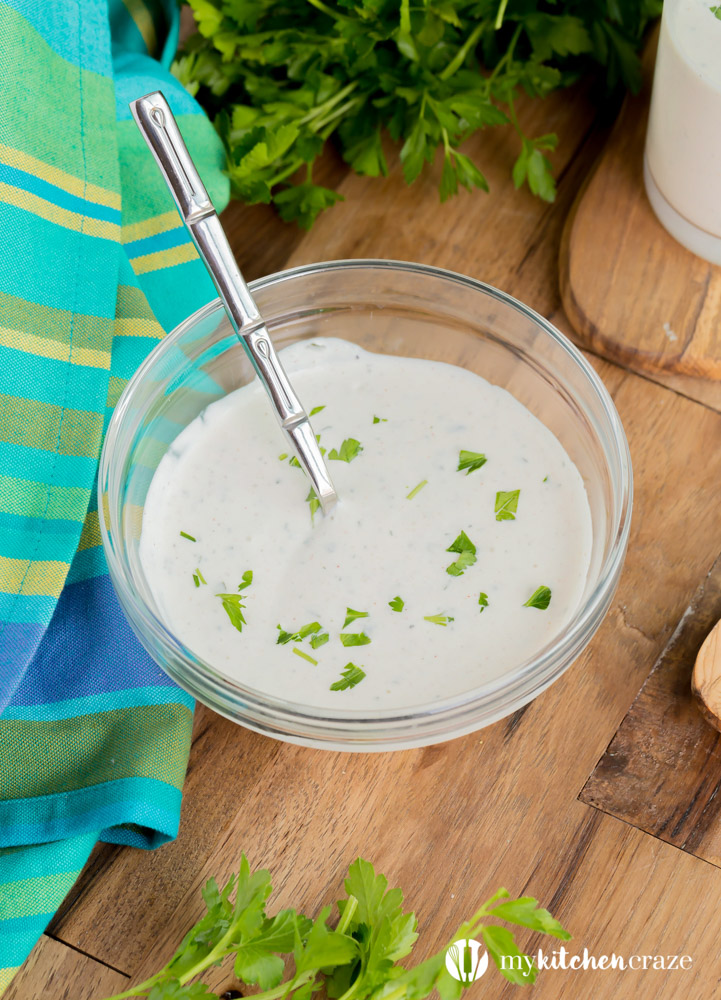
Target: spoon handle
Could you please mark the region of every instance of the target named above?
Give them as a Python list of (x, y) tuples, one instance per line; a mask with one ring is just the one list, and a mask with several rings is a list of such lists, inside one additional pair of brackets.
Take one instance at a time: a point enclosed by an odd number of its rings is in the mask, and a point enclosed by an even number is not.
[(207, 268), (233, 326), (270, 397), (282, 428), (286, 432), (311, 480), (324, 511), (328, 511), (337, 498), (309, 423), (307, 414), (295, 393), (278, 357), (256, 304), (238, 267), (217, 214), (185, 144), (169, 105), (160, 92), (154, 92), (130, 103), (131, 112), (167, 184), (182, 218)]

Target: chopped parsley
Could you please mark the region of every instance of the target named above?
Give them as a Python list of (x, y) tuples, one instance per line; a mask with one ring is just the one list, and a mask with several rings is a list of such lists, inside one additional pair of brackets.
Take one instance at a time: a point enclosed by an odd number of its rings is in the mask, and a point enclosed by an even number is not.
[(437, 615), (424, 616), (424, 620), (442, 626), (447, 626), (450, 622), (454, 621), (454, 617), (441, 614), (435, 614)]
[(364, 670), (351, 662), (349, 662), (341, 672), (341, 679), (330, 685), (330, 691), (340, 691), (355, 687), (359, 683), (367, 676)]
[(202, 574), (199, 568), (197, 568), (193, 574), (193, 579), (197, 589), (201, 584), (206, 585), (207, 583)]
[(349, 438), (344, 440), (339, 450), (333, 449), (328, 453), (329, 460), (337, 460), (349, 463), (363, 451), (363, 447), (357, 439)]
[(395, 612), (402, 612), (404, 607), (404, 602), (400, 596), (396, 596), (395, 598), (388, 602), (390, 608)]
[(340, 633), (340, 638), (341, 642), (344, 647), (362, 646), (370, 643), (371, 639), (363, 632), (358, 633)]
[[(277, 627), (279, 634), (275, 644), (286, 644), (290, 642), (302, 642), (306, 637), (310, 635), (314, 636), (321, 632), (322, 628), (321, 624), (316, 621), (307, 624), (301, 627), (298, 631), (294, 633), (283, 630), (279, 623)], [(317, 643), (318, 646), (323, 643)], [(313, 645), (312, 639), (310, 644)], [(327, 637), (326, 639), (322, 641), (327, 641)]]
[(293, 653), (314, 665), (314, 666), (318, 666), (318, 661), (300, 649), (295, 646), (292, 650)]
[(472, 541), (467, 536), (463, 530), (446, 551), (458, 554), (458, 558), (446, 568), (446, 572), (450, 575), (455, 576), (461, 576), (467, 568), (476, 562), (476, 547)]
[(495, 508), (495, 516), (497, 521), (514, 520), (517, 511), (520, 489), (509, 491), (500, 491), (496, 493)]
[(278, 457), (280, 461), (283, 461), (288, 458), (288, 453), (281, 453)]
[(180, 531), (180, 536), (185, 538), (193, 542), (197, 542), (197, 539), (188, 533), (184, 532), (185, 531)]
[(215, 595), (220, 598), (232, 625), (240, 632), (242, 632), (243, 625), (247, 624), (243, 614), (244, 605), (243, 600), (245, 595), (240, 592), (251, 584), (253, 579), (253, 572), (250, 569), (242, 574), (242, 582), (238, 587), (239, 593), (219, 593)]
[(709, 8), (712, 13), (714, 14), (717, 19), (721, 20), (721, 5), (714, 5)]
[(425, 479), (417, 485), (408, 493), (406, 498), (410, 500), (414, 498), (429, 481)]
[(316, 649), (323, 645), (329, 641), (329, 633), (325, 632), (321, 632), (312, 636), (310, 640), (310, 644), (313, 649)]
[(313, 520), (315, 513), (320, 509), (321, 505), (316, 493), (313, 487), (311, 487), (308, 494), (305, 499), (309, 504), (311, 519)]
[(373, 424), (376, 424), (382, 422), (388, 422), (386, 418), (381, 418), (377, 416), (373, 415)]
[(480, 612), (478, 613), (483, 613), (484, 609), (489, 605), (487, 593), (481, 592), (480, 591), (478, 603), (480, 607)]
[(360, 618), (364, 618), (369, 617), (369, 613), (364, 611), (357, 611), (347, 606), (346, 613), (346, 617), (343, 626), (345, 628), (354, 621)]
[(466, 475), (470, 475), (474, 471), (479, 470), (487, 461), (485, 454), (464, 450), (460, 450), (457, 471), (461, 471), (466, 470)]
[(526, 607), (533, 607), (543, 610), (547, 609), (550, 603), (552, 594), (550, 589), (546, 586), (540, 586), (522, 606)]
[(324, 409), (326, 404), (316, 406), (311, 409), (309, 416), (311, 417), (319, 413)]

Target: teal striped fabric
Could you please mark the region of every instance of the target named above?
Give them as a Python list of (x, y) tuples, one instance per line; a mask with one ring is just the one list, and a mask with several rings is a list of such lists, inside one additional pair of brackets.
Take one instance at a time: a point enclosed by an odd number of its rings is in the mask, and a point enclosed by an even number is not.
[(161, 336), (215, 294), (129, 112), (128, 101), (156, 89), (165, 92), (215, 204), (222, 208), (228, 197), (221, 144), (205, 116), (167, 71), (178, 41), (178, 7), (173, 0), (0, 0), (0, 424), (0, 994), (26, 957), (99, 840), (151, 849), (176, 835), (191, 729), (193, 701), (164, 675), (140, 647), (121, 612), (108, 578), (100, 543), (96, 481), (99, 452), (107, 422), (127, 380)]

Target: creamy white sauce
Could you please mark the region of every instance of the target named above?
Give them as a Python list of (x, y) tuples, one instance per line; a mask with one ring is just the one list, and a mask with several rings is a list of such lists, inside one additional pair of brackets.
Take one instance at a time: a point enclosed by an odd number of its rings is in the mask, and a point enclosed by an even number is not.
[[(282, 360), (307, 408), (325, 406), (311, 421), (328, 452), (353, 437), (364, 449), (352, 462), (327, 461), (341, 501), (330, 516), (310, 515), (306, 475), (277, 456), (287, 450), (264, 393), (257, 381), (211, 405), (179, 435), (156, 469), (144, 507), (139, 557), (160, 613), (171, 630), (199, 656), (236, 681), (293, 702), (322, 707), (362, 709), (410, 707), (457, 695), (503, 675), (552, 640), (574, 614), (584, 591), (591, 550), (591, 518), (582, 478), (555, 436), (510, 394), (462, 368), (437, 362), (373, 354), (340, 339), (298, 343), (282, 351)], [(253, 570), (253, 583), (243, 591), (245, 625), (238, 633), (216, 594), (236, 591), (246, 570)], [(314, 651), (308, 641), (277, 645), (277, 625), (290, 632), (317, 620), (331, 638)], [(476, 546), (477, 561), (457, 577), (445, 570), (459, 556), (446, 551), (463, 530)], [(495, 520), (496, 493), (520, 489), (515, 520)], [(349, 661), (365, 670), (366, 676), (354, 689), (330, 691)], [(457, 471), (460, 449), (486, 454), (486, 465), (470, 474)], [(522, 606), (540, 585), (551, 588), (548, 610)], [(344, 648), (338, 634), (364, 631), (371, 644)], [(343, 629), (347, 607), (369, 613)], [(438, 613), (455, 619), (444, 627), (423, 619)], [(296, 647), (319, 661), (314, 666), (291, 651)], [(405, 602), (400, 614), (388, 606), (397, 595)], [(192, 575), (199, 569), (207, 584), (195, 586)], [(428, 483), (410, 500), (406, 496), (424, 479)], [(487, 593), (488, 607), (479, 607), (479, 593)]]
[[(646, 147), (647, 168), (662, 197), (685, 220), (706, 233), (721, 239), (721, 23), (710, 10), (711, 3), (706, 0), (665, 0)], [(661, 219), (666, 224), (663, 209), (652, 199)]]

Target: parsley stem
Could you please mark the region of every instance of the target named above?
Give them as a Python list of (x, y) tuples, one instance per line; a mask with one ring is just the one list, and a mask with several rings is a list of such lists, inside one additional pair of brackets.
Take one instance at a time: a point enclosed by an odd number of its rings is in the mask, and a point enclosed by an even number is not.
[(454, 74), (463, 64), (470, 50), (475, 46), (485, 27), (485, 22), (481, 21), (471, 33), (451, 61), (439, 75), (439, 80), (446, 80)]
[(346, 16), (335, 11), (320, 0), (308, 0), (309, 3), (325, 14), (338, 21), (349, 21), (353, 19)]
[(509, 0), (501, 0), (498, 10), (495, 22), (494, 27), (496, 31), (500, 29), (502, 25), (508, 1)]
[[(358, 86), (358, 82), (354, 81), (346, 85), (325, 101), (314, 108), (296, 123), (302, 125), (310, 123), (315, 118), (324, 116), (327, 112), (348, 96)], [(312, 0), (307, 1), (312, 3)]]

